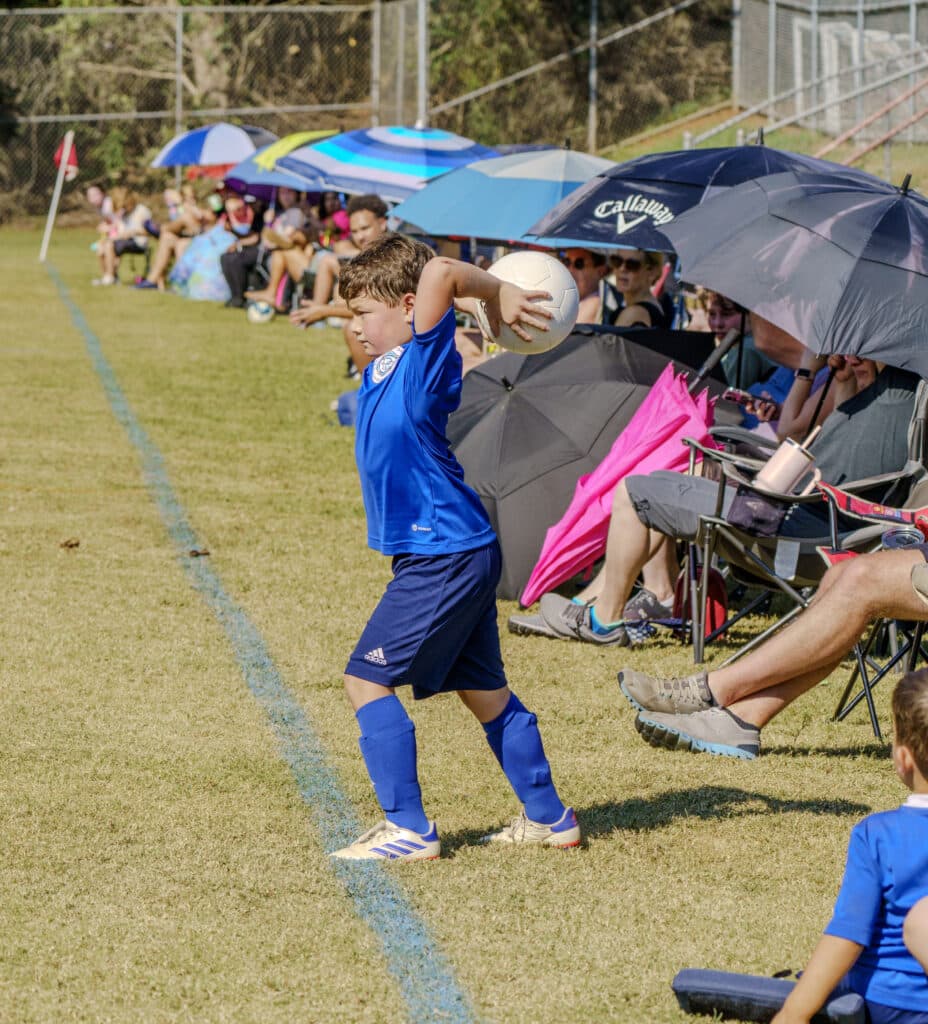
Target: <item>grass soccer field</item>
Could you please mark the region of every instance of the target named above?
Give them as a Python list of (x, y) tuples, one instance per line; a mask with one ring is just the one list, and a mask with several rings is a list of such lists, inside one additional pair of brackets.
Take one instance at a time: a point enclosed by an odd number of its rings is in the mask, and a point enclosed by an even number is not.
[[(126, 287), (93, 289), (92, 232), (60, 231), (53, 239), (47, 268), (38, 264), (39, 231), (0, 231), (0, 568), (0, 1021), (197, 1021), (201, 1022), (552, 1021), (681, 1022), (669, 981), (687, 965), (763, 973), (801, 966), (832, 909), (851, 825), (867, 812), (897, 805), (905, 796), (861, 709), (842, 725), (829, 721), (846, 669), (789, 709), (764, 732), (765, 756), (752, 763), (656, 751), (641, 742), (615, 680), (622, 663), (673, 674), (690, 670), (691, 653), (669, 638), (626, 652), (502, 635), (512, 686), (539, 718), (558, 788), (576, 808), (587, 839), (580, 851), (483, 847), (477, 839), (518, 811), (478, 726), (451, 696), (414, 706), (427, 811), (438, 820), (446, 853), (434, 863), (332, 869), (326, 851), (379, 818), (340, 681), (345, 659), (388, 577), (388, 560), (367, 550), (351, 430), (338, 426), (329, 401), (345, 388), (343, 345), (337, 331), (296, 331), (283, 321), (251, 326), (241, 314)], [(888, 732), (888, 685), (876, 699)]]

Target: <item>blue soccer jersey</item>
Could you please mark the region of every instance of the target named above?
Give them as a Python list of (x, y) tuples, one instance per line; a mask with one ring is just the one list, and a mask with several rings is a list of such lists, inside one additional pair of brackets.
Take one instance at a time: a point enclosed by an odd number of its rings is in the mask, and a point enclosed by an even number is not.
[(905, 1010), (928, 1011), (928, 981), (924, 971), (907, 949), (903, 940), (903, 925), (906, 914), (917, 901), (928, 894), (928, 804), (923, 797), (912, 796), (900, 809), (870, 815), (852, 829), (844, 879), (836, 903), (833, 918), (824, 933), (855, 942), (865, 947), (848, 977), (851, 988), (876, 1003)]
[(426, 334), (414, 334), (410, 342), (378, 357), (365, 370), (358, 396), (355, 449), (367, 519), (369, 546), (386, 554), (416, 553), (429, 555), (448, 554), (472, 550), (490, 543), (495, 536), (478, 495), (465, 483), (462, 468), (450, 450), (446, 435), (447, 417), (459, 406), (462, 383), (462, 362), (455, 346), (455, 317), (451, 307), (439, 323)]

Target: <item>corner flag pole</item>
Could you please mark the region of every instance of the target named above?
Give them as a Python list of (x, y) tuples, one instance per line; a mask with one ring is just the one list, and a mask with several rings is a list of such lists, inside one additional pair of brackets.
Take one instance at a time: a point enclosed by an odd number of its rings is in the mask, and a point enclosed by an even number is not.
[(46, 260), (48, 248), (60, 198), (70, 155), (73, 146), (74, 134), (73, 130), (69, 130), (65, 135), (62, 152), (52, 199), (47, 219), (38, 262), (44, 263)]

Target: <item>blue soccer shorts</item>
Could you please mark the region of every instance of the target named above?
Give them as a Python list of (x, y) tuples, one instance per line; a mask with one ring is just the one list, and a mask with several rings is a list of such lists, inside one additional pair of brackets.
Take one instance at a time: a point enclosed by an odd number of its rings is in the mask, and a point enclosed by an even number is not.
[(495, 594), (501, 571), (501, 553), (497, 542), (469, 552), (434, 556), (404, 554), (393, 557), (392, 569), (394, 574), (348, 662), (345, 673), (388, 687), (412, 685), (415, 700), (452, 690), (497, 690), (507, 685), (500, 649)]

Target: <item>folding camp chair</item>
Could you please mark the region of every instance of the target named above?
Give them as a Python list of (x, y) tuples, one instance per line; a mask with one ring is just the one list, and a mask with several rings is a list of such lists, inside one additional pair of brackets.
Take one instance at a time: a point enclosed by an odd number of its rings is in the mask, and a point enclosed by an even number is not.
[[(693, 463), (697, 455), (719, 467), (719, 486), (714, 514), (700, 517), (696, 538), (689, 548), (690, 578), (698, 583), (690, 588), (691, 632), (695, 662), (703, 662), (705, 646), (756, 607), (757, 601), (705, 636), (705, 589), (709, 573), (693, 571), (692, 565), (712, 566), (722, 560), (735, 581), (770, 592), (784, 594), (792, 605), (787, 613), (725, 661), (725, 665), (753, 649), (806, 608), (827, 567), (819, 550), (832, 546), (832, 529), (810, 539), (756, 536), (732, 525), (722, 514), (725, 485), (731, 485), (789, 504), (818, 504), (824, 499), (820, 490), (806, 496), (778, 495), (753, 489), (753, 476), (764, 462), (735, 452), (717, 452), (690, 441)], [(881, 502), (905, 507), (912, 499), (914, 489), (926, 475), (926, 439), (928, 435), (928, 383), (921, 381), (917, 389), (908, 434), (908, 461), (902, 470), (842, 485), (845, 492), (863, 499), (878, 497)], [(885, 527), (867, 522), (843, 539), (843, 550), (861, 553), (878, 549)], [(744, 440), (748, 432), (729, 431), (736, 440)]]

